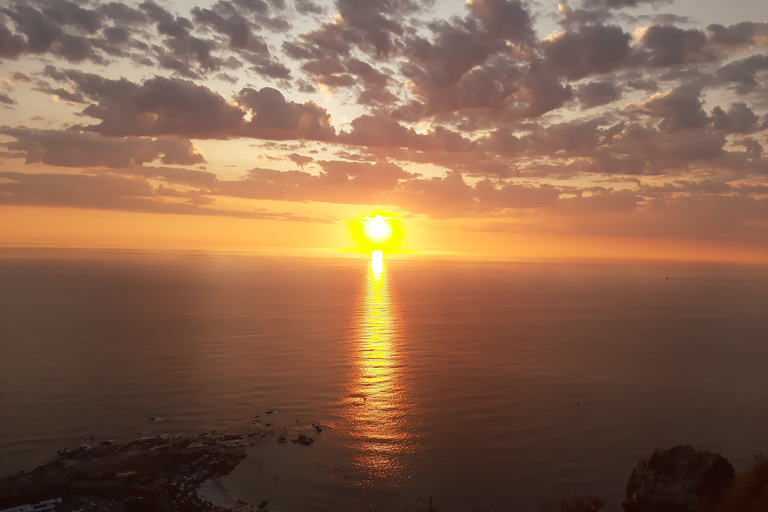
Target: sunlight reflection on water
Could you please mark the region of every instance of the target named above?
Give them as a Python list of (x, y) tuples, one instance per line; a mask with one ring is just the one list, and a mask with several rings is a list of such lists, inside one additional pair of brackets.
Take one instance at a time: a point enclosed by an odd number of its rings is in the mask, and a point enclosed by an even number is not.
[(343, 414), (349, 429), (351, 441), (350, 450), (356, 454), (354, 460), (362, 478), (361, 482), (367, 487), (375, 487), (382, 483), (391, 486), (405, 479), (408, 467), (405, 456), (413, 451), (414, 440), (409, 428), (408, 419), (411, 415), (412, 402), (403, 380), (402, 371), (404, 354), (399, 349), (399, 336), (397, 315), (392, 303), (383, 258), (373, 256), (368, 273), (365, 294), (362, 301), (357, 330), (352, 373), (350, 373), (349, 393), (345, 400)]

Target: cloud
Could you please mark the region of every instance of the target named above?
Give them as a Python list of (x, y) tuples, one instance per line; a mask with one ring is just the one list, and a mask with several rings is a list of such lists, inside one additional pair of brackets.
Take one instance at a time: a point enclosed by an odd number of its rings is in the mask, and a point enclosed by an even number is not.
[(737, 84), (737, 92), (743, 94), (751, 91), (759, 87), (760, 85), (756, 79), (757, 72), (768, 70), (768, 55), (754, 55), (749, 57), (732, 62), (723, 66), (717, 70), (716, 74), (719, 79), (725, 82)]
[(334, 137), (335, 132), (330, 123), (330, 114), (310, 100), (302, 104), (286, 101), (282, 93), (274, 89), (265, 87), (257, 91), (250, 88), (242, 89), (236, 97), (238, 104), (247, 109), (251, 115), (251, 121), (243, 128), (242, 133), (252, 137), (277, 140), (296, 139), (328, 140)]
[(318, 176), (302, 171), (279, 171), (268, 169), (251, 169), (244, 179), (229, 181), (218, 181), (212, 191), (214, 194), (234, 197), (291, 201), (307, 201), (328, 202), (344, 204), (366, 204), (387, 202), (387, 193), (395, 189), (401, 181), (413, 176), (395, 164), (385, 161), (379, 161), (373, 164), (360, 162), (324, 161), (319, 162), (323, 170)]
[(643, 46), (647, 51), (646, 59), (649, 65), (656, 67), (667, 67), (687, 63), (710, 62), (717, 59), (707, 45), (707, 39), (705, 33), (697, 29), (683, 29), (670, 25), (653, 25), (643, 30), (640, 39)]
[(0, 92), (0, 103), (2, 103), (8, 105), (14, 105), (18, 103), (12, 98), (8, 95)]
[(322, 7), (313, 2), (309, 0), (294, 0), (294, 8), (301, 14), (321, 14), (323, 11)]
[(147, 16), (141, 10), (133, 8), (121, 2), (110, 2), (101, 5), (99, 9), (107, 18), (129, 24), (142, 24), (147, 22), (148, 20)]
[(524, 209), (548, 207), (557, 206), (560, 192), (555, 186), (545, 185), (535, 187), (511, 183), (502, 184), (498, 187), (488, 179), (478, 182), (474, 189), (481, 208), (489, 210), (500, 209)]
[(745, 103), (733, 103), (727, 112), (723, 111), (721, 107), (714, 107), (712, 115), (714, 124), (714, 128), (733, 133), (748, 133), (754, 131), (759, 128), (757, 123), (759, 118)]
[(127, 138), (121, 139), (104, 138), (92, 134), (73, 131), (39, 130), (2, 127), (0, 134), (12, 137), (16, 140), (1, 144), (9, 150), (23, 155), (27, 163), (43, 163), (48, 165), (64, 167), (102, 167), (117, 168), (143, 164), (159, 159), (165, 164), (193, 165), (206, 161), (190, 141), (174, 139)]
[(558, 208), (568, 212), (579, 213), (631, 212), (635, 210), (640, 199), (636, 192), (627, 189), (619, 190), (613, 190), (600, 187), (595, 187), (587, 191), (587, 194), (582, 193), (574, 197), (563, 198), (558, 204)]
[(592, 74), (604, 74), (619, 68), (626, 60), (630, 52), (629, 43), (631, 39), (630, 35), (623, 32), (622, 28), (615, 26), (590, 25), (579, 27), (576, 32), (566, 32), (542, 42), (544, 53), (549, 62), (557, 73), (570, 79), (579, 79)]
[(712, 24), (706, 27), (711, 43), (729, 46), (746, 46), (751, 45), (764, 46), (768, 45), (768, 22), (760, 22), (758, 23), (746, 21), (726, 27), (718, 24)]
[(636, 7), (645, 4), (651, 4), (653, 5), (658, 4), (671, 3), (671, 0), (584, 0), (584, 6), (590, 8), (620, 9), (630, 7)]
[(521, 90), (522, 101), (527, 102), (527, 106), (522, 113), (523, 117), (531, 118), (540, 116), (548, 112), (562, 107), (573, 95), (571, 86), (561, 84), (554, 73), (541, 62), (533, 62), (527, 75), (523, 78)]
[(243, 126), (243, 110), (229, 103), (216, 92), (190, 81), (172, 78), (156, 77), (138, 85), (124, 79), (110, 80), (93, 75), (70, 71), (67, 76), (76, 83), (81, 92), (96, 101), (85, 108), (83, 114), (101, 120), (100, 124), (87, 126), (83, 129), (104, 135), (114, 136), (169, 135), (192, 136), (202, 138), (227, 138)]
[(390, 191), (395, 189), (400, 181), (412, 178), (413, 174), (406, 171), (396, 164), (386, 161), (378, 161), (374, 164), (361, 162), (327, 161), (322, 161), (318, 163), (322, 168), (328, 180), (333, 182), (338, 181), (344, 182), (349, 181), (351, 185), (364, 189), (369, 189), (383, 191)]
[(454, 20), (454, 23), (442, 22), (433, 24), (430, 28), (435, 35), (434, 42), (418, 37), (408, 40), (408, 56), (416, 62), (404, 68), (405, 74), (421, 88), (438, 88), (448, 86), (458, 81), (464, 73), (486, 61), (489, 56), (501, 50), (504, 46), (504, 39), (489, 37), (472, 18), (465, 20)]
[(20, 35), (14, 34), (2, 23), (0, 18), (0, 58), (5, 58), (16, 59), (24, 51), (26, 42)]
[(377, 55), (386, 56), (393, 50), (394, 44), (391, 36), (403, 34), (403, 29), (397, 20), (392, 18), (392, 15), (406, 10), (414, 10), (417, 4), (406, 0), (397, 1), (393, 0), (382, 0), (375, 2), (360, 2), (353, 0), (337, 0), (336, 4), (341, 18), (341, 23), (351, 28), (360, 34), (360, 44), (371, 46)]
[(470, 0), (467, 5), (472, 13), (481, 21), (487, 32), (492, 37), (518, 43), (529, 44), (536, 38), (533, 30), (531, 16), (525, 3), (515, 0)]
[(113, 80), (75, 70), (60, 71), (54, 68), (47, 68), (46, 74), (59, 81), (73, 83), (76, 89), (71, 98), (92, 102), (83, 110), (83, 114), (102, 121), (97, 124), (80, 127), (84, 130), (108, 136), (139, 136), (172, 135), (201, 138), (216, 138), (247, 137), (279, 140), (296, 139), (328, 140), (335, 136), (327, 111), (310, 101), (301, 103), (287, 101), (279, 91), (271, 88), (254, 89), (245, 87), (235, 96), (236, 104), (226, 100), (215, 91), (187, 80), (157, 77), (136, 84), (125, 79)]
[(668, 93), (656, 95), (642, 105), (644, 112), (652, 116), (663, 118), (660, 127), (664, 130), (672, 132), (687, 128), (693, 128), (703, 126), (708, 122), (708, 118), (702, 107), (703, 103), (700, 99), (701, 90), (697, 87), (684, 85), (677, 87)]
[[(198, 191), (181, 191), (161, 185), (155, 188), (146, 178), (107, 173), (93, 175), (75, 174), (30, 174), (11, 172), (0, 172), (0, 204), (51, 206), (60, 206), (106, 210), (117, 210), (171, 214), (222, 216), (253, 219), (270, 219), (307, 221), (312, 220), (287, 213), (273, 213), (260, 209), (248, 211), (204, 207), (212, 202), (206, 194)], [(162, 197), (177, 197), (186, 198), (188, 202), (173, 202), (163, 201)]]
[(576, 96), (584, 109), (592, 108), (604, 105), (620, 99), (621, 95), (619, 90), (610, 81), (597, 81), (590, 82), (579, 87)]
[(20, 34), (12, 34), (4, 23), (0, 23), (0, 57), (16, 58), (23, 53), (32, 53), (37, 54), (50, 52), (71, 62), (78, 62), (88, 59), (99, 63), (103, 59), (94, 51), (90, 39), (67, 30), (81, 31), (93, 35), (99, 30), (102, 24), (101, 15), (95, 11), (82, 8), (76, 4), (65, 0), (55, 0), (45, 4), (45, 8), (39, 10), (27, 4), (15, 4), (11, 7), (0, 8), (0, 12), (14, 22), (16, 28)]
[(0, 182), (0, 202), (7, 204), (22, 204), (67, 206), (110, 209), (121, 207), (115, 203), (115, 198), (136, 197), (148, 197), (152, 195), (152, 188), (146, 180), (132, 177), (111, 175), (100, 175), (96, 176), (76, 174), (29, 174), (10, 172), (0, 172), (0, 177), (12, 181)]
[[(662, 220), (677, 215), (695, 217), (731, 205), (743, 212), (722, 225), (746, 230), (763, 204), (768, 105), (764, 97), (768, 22), (749, 22), (701, 27), (692, 19), (655, 10), (662, 3), (643, 0), (588, 0), (559, 5), (559, 15), (547, 6), (516, 0), (470, 0), (451, 18), (424, 2), (405, 0), (312, 2), (308, 0), (217, 0), (171, 8), (172, 3), (148, 0), (135, 3), (64, 0), (16, 0), (0, 7), (0, 60), (25, 59), (0, 78), (0, 103), (15, 121), (30, 111), (28, 126), (48, 126), (46, 131), (18, 125), (1, 129), (4, 167), (35, 163), (34, 173), (46, 173), (46, 166), (66, 167), (68, 173), (26, 178), (24, 173), (3, 176), (2, 201), (211, 215), (268, 216), (269, 212), (228, 210), (223, 198), (258, 199), (384, 205), (434, 217), (516, 217), (554, 220), (579, 232), (621, 233), (620, 220), (639, 233), (678, 233), (694, 224), (690, 219), (666, 231)], [(226, 156), (207, 163), (208, 170), (181, 168), (206, 162), (193, 139), (248, 139), (276, 169), (252, 169), (243, 177), (223, 178), (242, 165)], [(544, 20), (558, 21), (562, 31), (539, 41), (537, 34), (552, 30)], [(196, 144), (218, 148), (234, 146), (234, 142)], [(50, 100), (50, 117), (37, 117), (47, 106)], [(713, 196), (748, 197), (747, 202)], [(84, 63), (73, 70), (66, 62)]]
[(352, 133), (339, 135), (339, 142), (356, 145), (375, 147), (401, 147), (421, 151), (443, 151), (454, 152), (469, 151), (472, 147), (472, 142), (458, 133), (439, 126), (429, 130), (425, 133), (418, 133), (412, 128), (408, 128), (391, 119), (373, 116), (363, 115), (351, 121)]

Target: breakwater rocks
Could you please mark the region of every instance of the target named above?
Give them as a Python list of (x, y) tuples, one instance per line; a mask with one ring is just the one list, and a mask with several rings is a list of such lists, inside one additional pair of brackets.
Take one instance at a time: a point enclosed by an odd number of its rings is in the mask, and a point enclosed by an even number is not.
[[(251, 427), (240, 433), (205, 432), (194, 437), (168, 434), (137, 439), (121, 443), (112, 441), (90, 442), (77, 448), (58, 450), (54, 460), (29, 472), (22, 472), (0, 479), (0, 510), (21, 505), (41, 503), (47, 500), (61, 498), (62, 502), (55, 507), (57, 511), (104, 512), (229, 512), (266, 511), (266, 500), (257, 506), (235, 501), (218, 482), (218, 478), (231, 472), (246, 455), (247, 447), (260, 442), (273, 442), (279, 436), (272, 430), (255, 430)], [(315, 440), (297, 430), (290, 437), (296, 444), (309, 445)], [(288, 433), (286, 428), (282, 437)]]

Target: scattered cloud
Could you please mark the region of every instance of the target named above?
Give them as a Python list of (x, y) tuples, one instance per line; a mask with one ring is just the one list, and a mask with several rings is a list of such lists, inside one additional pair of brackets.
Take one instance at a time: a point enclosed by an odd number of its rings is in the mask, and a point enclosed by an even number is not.
[[(0, 130), (0, 202), (262, 218), (298, 218), (227, 206), (227, 199), (383, 205), (437, 218), (514, 218), (525, 214), (578, 233), (650, 236), (752, 236), (765, 226), (768, 170), (764, 149), (768, 143), (768, 22), (702, 23), (661, 0), (575, 0), (556, 7), (520, 0), (473, 0), (455, 5), (409, 0), (356, 1), (350, 0), (223, 0), (184, 6), (150, 0), (131, 2), (51, 0), (19, 0), (0, 6), (0, 59), (7, 72), (0, 77), (0, 107), (10, 115)], [(251, 143), (254, 154), (227, 155), (222, 147), (246, 147)], [(263, 168), (241, 163), (263, 153)], [(224, 169), (249, 169), (243, 175)]]

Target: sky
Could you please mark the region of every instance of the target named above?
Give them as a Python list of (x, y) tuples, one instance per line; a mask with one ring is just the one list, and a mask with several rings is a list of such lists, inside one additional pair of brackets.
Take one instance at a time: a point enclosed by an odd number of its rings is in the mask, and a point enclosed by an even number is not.
[(403, 227), (402, 250), (483, 252), (503, 257), (598, 257), (768, 261), (768, 4), (763, 0), (571, 0), (567, 2), (500, 0), (228, 0), (113, 2), (94, 0), (11, 0), (0, 3), (0, 244), (193, 248), (352, 247), (349, 219), (384, 211), (398, 218)]

